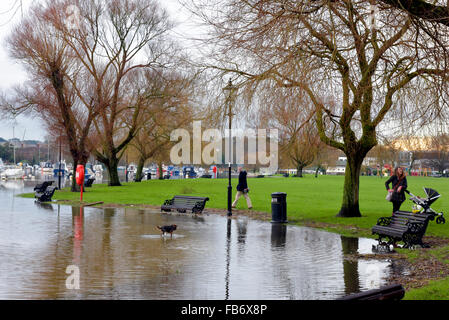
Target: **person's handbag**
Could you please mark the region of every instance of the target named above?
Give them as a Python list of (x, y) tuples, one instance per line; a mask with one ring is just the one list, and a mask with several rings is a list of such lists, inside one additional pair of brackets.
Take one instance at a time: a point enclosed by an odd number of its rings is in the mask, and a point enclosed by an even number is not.
[(387, 201), (391, 201), (392, 199), (393, 191), (388, 191), (386, 198)]
[(387, 202), (388, 201), (392, 201), (393, 193), (396, 192), (397, 189), (399, 185), (399, 182), (393, 189), (393, 191), (388, 191), (388, 193), (386, 197)]

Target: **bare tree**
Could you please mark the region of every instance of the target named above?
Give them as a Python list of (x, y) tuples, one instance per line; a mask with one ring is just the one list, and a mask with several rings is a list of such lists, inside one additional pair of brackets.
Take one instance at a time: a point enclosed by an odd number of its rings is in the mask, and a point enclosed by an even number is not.
[[(14, 58), (23, 63), (29, 72), (29, 78), (25, 86), (16, 89), (15, 99), (8, 104), (9, 110), (16, 114), (24, 112), (32, 112), (33, 116), (37, 116), (43, 119), (48, 127), (63, 134), (69, 146), (74, 163), (74, 171), (78, 164), (85, 165), (89, 156), (88, 145), (88, 138), (93, 121), (97, 113), (90, 100), (80, 99), (76, 93), (79, 90), (85, 89), (89, 83), (82, 74), (78, 72), (78, 67), (72, 50), (64, 43), (62, 35), (53, 28), (54, 17), (52, 13), (56, 10), (62, 11), (64, 7), (59, 4), (48, 2), (43, 5), (33, 6), (28, 13), (26, 18), (21, 21), (19, 25), (15, 27), (8, 41), (10, 53)], [(72, 191), (77, 191), (75, 181), (72, 185)]]
[(414, 86), (414, 92), (433, 86), (432, 78), (445, 78), (447, 74), (443, 61), (437, 55), (426, 55), (422, 48), (435, 42), (432, 38), (413, 29), (412, 22), (407, 14), (392, 14), (390, 10), (380, 7), (374, 22), (370, 6), (366, 1), (243, 1), (230, 0), (221, 5), (222, 10), (213, 10), (218, 4), (197, 3), (196, 8), (213, 28), (217, 46), (214, 51), (221, 50), (220, 63), (215, 62), (215, 68), (225, 72), (232, 72), (240, 77), (245, 85), (256, 87), (263, 81), (282, 88), (298, 87), (305, 91), (316, 110), (316, 126), (323, 142), (344, 152), (348, 158), (342, 203), (338, 217), (359, 217), (359, 179), (362, 162), (366, 155), (377, 143), (377, 128), (400, 98), (399, 93)]
[(431, 162), (435, 168), (437, 168), (438, 172), (442, 174), (449, 166), (449, 136), (446, 132), (442, 134), (439, 134), (435, 136), (431, 137), (430, 145), (430, 149), (434, 155), (434, 157)]
[(142, 173), (143, 167), (146, 161), (154, 157), (158, 153), (167, 153), (163, 151), (171, 145), (170, 136), (172, 131), (179, 128), (190, 126), (194, 116), (193, 108), (190, 103), (190, 98), (193, 94), (193, 82), (192, 77), (183, 76), (175, 71), (146, 71), (143, 75), (144, 80), (141, 81), (146, 89), (144, 94), (147, 98), (143, 113), (139, 120), (141, 129), (131, 143), (133, 147), (137, 152), (138, 164), (136, 176), (136, 181), (140, 182), (142, 178)]
[[(109, 186), (120, 186), (117, 168), (120, 159), (126, 147), (139, 131), (139, 118), (142, 114), (146, 100), (142, 93), (145, 88), (139, 88), (137, 84), (132, 82), (132, 74), (140, 69), (149, 69), (159, 67), (165, 63), (170, 43), (165, 36), (171, 27), (166, 12), (162, 10), (155, 0), (148, 1), (138, 0), (109, 1), (101, 0), (80, 0), (76, 2), (78, 10), (79, 21), (75, 29), (69, 24), (59, 12), (55, 12), (55, 18), (54, 28), (63, 34), (63, 41), (72, 51), (92, 85), (92, 96), (93, 102), (100, 115), (94, 119), (94, 126), (96, 130), (95, 144), (91, 145), (97, 160), (104, 164), (109, 172)], [(60, 1), (69, 5), (71, 1)], [(77, 92), (86, 99), (82, 91)]]
[(294, 165), (297, 170), (297, 177), (303, 177), (303, 169), (312, 163), (316, 158), (320, 148), (321, 144), (320, 138), (313, 121), (315, 113), (315, 108), (305, 97), (303, 92), (297, 88), (284, 89), (268, 87), (255, 94), (259, 97), (260, 110), (258, 110), (261, 115), (259, 118), (262, 126), (267, 126), (271, 128), (278, 128), (280, 137), (280, 150), (282, 155), (289, 159), (288, 163)]

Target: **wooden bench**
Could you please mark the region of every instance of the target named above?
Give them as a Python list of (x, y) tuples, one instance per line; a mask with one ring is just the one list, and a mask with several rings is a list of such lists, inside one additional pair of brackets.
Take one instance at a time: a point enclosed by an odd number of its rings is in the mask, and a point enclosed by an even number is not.
[(54, 183), (54, 181), (45, 181), (42, 183), (38, 184), (34, 187), (34, 191), (37, 192), (41, 193), (45, 192), (46, 189)]
[(347, 301), (368, 300), (392, 300), (396, 301), (400, 300), (404, 297), (405, 293), (405, 289), (399, 284), (395, 284), (376, 289), (363, 292), (349, 295), (345, 297), (338, 299), (339, 300)]
[(182, 196), (174, 196), (173, 199), (167, 200), (165, 202), (161, 207), (161, 211), (170, 212), (173, 210), (177, 210), (178, 212), (185, 213), (190, 210), (195, 214), (201, 214), (204, 209), (206, 203), (209, 199), (208, 197), (204, 197)]
[(36, 192), (35, 194), (35, 198), (40, 202), (49, 202), (54, 194), (54, 193), (57, 188), (53, 186), (48, 186), (44, 192)]
[[(430, 219), (432, 215), (423, 213), (419, 213), (415, 214), (411, 212), (398, 211), (391, 217), (383, 217), (378, 220), (377, 225), (372, 228), (372, 234), (376, 234), (379, 236), (378, 240), (380, 244), (394, 245), (399, 241), (404, 241), (404, 248), (410, 248), (415, 245), (419, 245), (422, 247), (428, 247), (427, 245), (423, 244), (422, 239), (426, 231)], [(383, 238), (387, 238), (388, 242), (383, 244), (382, 240)]]

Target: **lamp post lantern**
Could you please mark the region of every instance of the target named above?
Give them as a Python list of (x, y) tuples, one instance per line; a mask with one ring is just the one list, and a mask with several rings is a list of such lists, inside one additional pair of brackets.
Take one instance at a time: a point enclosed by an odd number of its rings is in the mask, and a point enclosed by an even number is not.
[(231, 178), (232, 156), (232, 148), (233, 144), (232, 137), (232, 117), (233, 115), (232, 110), (235, 103), (236, 93), (238, 88), (232, 84), (232, 80), (230, 79), (228, 84), (223, 90), (226, 95), (226, 101), (228, 112), (227, 116), (229, 120), (229, 148), (228, 152), (229, 158), (228, 157), (229, 163), (229, 169), (228, 200), (228, 217), (232, 216), (232, 187)]

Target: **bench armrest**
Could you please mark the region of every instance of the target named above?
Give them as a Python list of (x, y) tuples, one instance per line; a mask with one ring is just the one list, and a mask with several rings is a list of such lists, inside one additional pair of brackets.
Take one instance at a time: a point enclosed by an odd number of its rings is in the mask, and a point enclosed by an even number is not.
[(420, 233), (424, 228), (425, 227), (423, 223), (415, 222), (407, 222), (407, 226), (409, 231), (412, 233)]
[(379, 226), (386, 226), (390, 225), (392, 217), (382, 217), (378, 219), (377, 224)]
[(168, 205), (173, 205), (173, 199), (169, 199), (171, 200), (167, 200), (164, 202), (165, 203), (163, 204), (167, 206)]
[(192, 210), (194, 212), (201, 212), (204, 208), (204, 206), (205, 202), (201, 201), (197, 201), (195, 205)]

